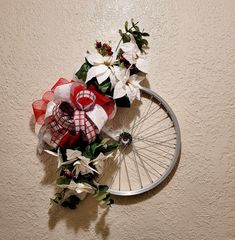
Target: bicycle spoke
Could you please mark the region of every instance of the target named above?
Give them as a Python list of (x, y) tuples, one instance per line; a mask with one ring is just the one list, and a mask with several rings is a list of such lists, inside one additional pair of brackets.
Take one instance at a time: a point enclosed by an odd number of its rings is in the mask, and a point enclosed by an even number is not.
[[(153, 102), (152, 99), (152, 95), (150, 101), (150, 102), (148, 107), (146, 108), (145, 109), (145, 110), (142, 116), (137, 123), (137, 124), (141, 122), (140, 121), (146, 117), (147, 115), (148, 117), (149, 111), (151, 108)], [(133, 135), (136, 129), (132, 132)], [(143, 123), (143, 121), (140, 127), (141, 128)], [(140, 131), (139, 129), (138, 132)], [(146, 112), (147, 110), (147, 114)]]
[(144, 167), (145, 172), (149, 179), (150, 183), (153, 183), (153, 181), (149, 173), (149, 172), (146, 167), (143, 161), (135, 147), (134, 148), (134, 152), (135, 150), (136, 154), (140, 160), (142, 164), (143, 169)]
[[(170, 141), (171, 141), (177, 138), (168, 139), (164, 141), (155, 141), (152, 139), (137, 138), (134, 138), (138, 140), (133, 142), (135, 143), (141, 141), (146, 141), (152, 143), (161, 145), (171, 147), (170, 145), (162, 144)], [(171, 144), (174, 145), (176, 144)]]
[(131, 187), (130, 177), (129, 176), (126, 162), (125, 158), (125, 154), (123, 157), (124, 157), (124, 164), (127, 177), (129, 187), (130, 191), (132, 190)]
[(134, 151), (132, 151), (134, 158), (135, 166), (137, 171), (139, 182), (142, 189), (143, 187), (143, 186), (140, 174), (139, 169), (137, 163), (136, 156)]
[[(140, 147), (136, 146), (137, 149), (140, 150), (144, 149), (145, 150), (151, 148), (151, 147), (165, 153), (169, 155), (174, 156), (174, 154), (168, 152), (160, 148), (159, 148), (156, 146), (152, 144), (148, 145), (144, 147)], [(147, 143), (145, 142), (144, 142), (145, 144)], [(152, 150), (151, 151), (152, 153)]]
[[(146, 133), (144, 129), (142, 132), (143, 134), (144, 132), (146, 136), (144, 137), (148, 137), (150, 135), (147, 135), (151, 133), (152, 135), (150, 136), (154, 135), (158, 135), (159, 133), (163, 133), (168, 130), (172, 128), (173, 126), (174, 125), (171, 126), (163, 129), (159, 129), (155, 130), (157, 132), (150, 131), (152, 132), (148, 132)], [(137, 136), (141, 137), (140, 133), (139, 135), (134, 136), (137, 137), (139, 137)]]
[[(156, 159), (155, 161), (148, 155), (139, 153), (140, 155), (141, 156), (147, 159), (151, 162), (158, 165), (163, 168), (166, 169), (170, 166), (165, 163), (161, 161)], [(160, 163), (162, 164), (159, 164)]]
[[(139, 125), (148, 119), (159, 110), (162, 109), (160, 107), (156, 109), (154, 110), (156, 111), (151, 111), (148, 115), (144, 116), (141, 121), (138, 122), (134, 128), (136, 129)], [(135, 130), (134, 131), (135, 133)]]

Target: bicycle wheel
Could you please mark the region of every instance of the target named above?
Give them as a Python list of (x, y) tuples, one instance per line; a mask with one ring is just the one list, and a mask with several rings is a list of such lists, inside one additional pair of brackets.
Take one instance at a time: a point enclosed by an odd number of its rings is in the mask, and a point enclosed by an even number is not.
[(141, 88), (141, 101), (133, 103), (130, 109), (125, 109), (119, 108), (117, 113), (109, 128), (104, 132), (120, 144), (113, 159), (106, 161), (104, 173), (99, 178), (99, 184), (108, 184), (110, 194), (122, 196), (128, 196), (140, 194), (150, 190), (157, 186), (166, 179), (176, 164), (180, 154), (181, 144), (180, 128), (175, 115), (167, 103), (157, 94), (151, 90), (146, 88)]

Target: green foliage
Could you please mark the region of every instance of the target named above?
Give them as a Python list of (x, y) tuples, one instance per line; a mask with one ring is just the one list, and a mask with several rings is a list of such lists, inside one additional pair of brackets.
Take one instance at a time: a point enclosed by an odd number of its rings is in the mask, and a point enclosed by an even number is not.
[(75, 75), (79, 78), (77, 79), (82, 79), (85, 83), (86, 79), (88, 70), (91, 68), (90, 64), (86, 62), (86, 63), (83, 64)]
[(63, 198), (66, 190), (65, 188), (63, 191), (55, 193), (54, 198), (50, 198), (50, 204), (59, 204)]
[(66, 207), (64, 208), (76, 209), (76, 206), (80, 203), (80, 199), (75, 195), (70, 195), (66, 200), (61, 203), (61, 206)]
[(57, 177), (56, 184), (59, 185), (66, 185), (70, 184), (71, 179), (70, 179), (66, 177), (62, 176), (58, 178)]
[(107, 81), (102, 82), (104, 83), (98, 84), (98, 88), (102, 93), (106, 93), (111, 87), (111, 84), (109, 80), (105, 80)]
[(85, 151), (83, 153), (84, 156), (88, 158), (93, 159), (99, 155), (99, 153), (107, 153), (111, 151), (112, 151), (117, 148), (118, 144), (115, 142), (107, 143), (111, 140), (109, 138), (105, 138), (103, 139), (98, 139), (94, 142), (93, 142), (86, 146)]
[(131, 34), (134, 38), (136, 42), (136, 43), (141, 51), (141, 52), (145, 52), (144, 49), (148, 47), (148, 41), (144, 38), (142, 37), (147, 37), (150, 35), (146, 32), (142, 31), (140, 31), (140, 29), (138, 26), (139, 21), (135, 23), (133, 19), (131, 19), (131, 26), (129, 29), (128, 25), (129, 25), (128, 21), (125, 22), (124, 29), (125, 27), (125, 32), (123, 32), (120, 28), (119, 33), (122, 38), (122, 40), (124, 43), (132, 41), (130, 36)]
[(132, 41), (131, 40), (130, 35), (126, 33), (123, 33), (121, 29), (119, 31), (120, 36), (121, 36), (124, 43)]
[(107, 185), (99, 185), (97, 188), (95, 193), (94, 196), (97, 200), (97, 201), (102, 202), (107, 205), (110, 206), (114, 203), (113, 199), (111, 199), (111, 196), (109, 192), (108, 193), (108, 189), (109, 189)]

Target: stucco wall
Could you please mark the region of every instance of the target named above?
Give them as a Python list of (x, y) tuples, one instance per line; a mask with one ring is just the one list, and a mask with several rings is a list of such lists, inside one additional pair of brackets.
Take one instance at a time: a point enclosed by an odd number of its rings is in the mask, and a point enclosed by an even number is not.
[[(0, 134), (1, 138), (0, 151), (0, 239), (8, 240), (17, 239), (48, 239), (52, 240), (79, 239), (105, 239), (117, 240), (121, 239), (164, 240), (235, 240), (235, 56), (235, 0), (171, 0), (133, 1), (129, 0), (111, 1), (64, 1), (0, 0), (0, 47), (1, 99)], [(35, 153), (37, 140), (33, 133), (31, 123), (31, 102), (37, 98), (61, 76), (70, 79), (83, 61), (85, 51), (92, 48), (95, 39), (119, 41), (117, 31), (123, 24), (125, 20), (133, 17), (140, 21), (141, 25), (151, 34), (150, 41), (151, 51), (150, 55), (151, 69), (149, 76), (151, 88), (158, 93), (170, 104), (177, 116), (181, 127), (183, 148), (180, 163), (172, 179), (160, 189), (155, 190), (148, 194), (132, 198), (115, 198), (116, 204), (109, 210), (101, 209), (91, 197), (82, 203), (75, 212), (60, 208), (48, 213), (49, 199), (53, 194), (54, 188), (46, 185), (54, 176), (49, 174), (56, 168), (56, 163), (38, 157)]]

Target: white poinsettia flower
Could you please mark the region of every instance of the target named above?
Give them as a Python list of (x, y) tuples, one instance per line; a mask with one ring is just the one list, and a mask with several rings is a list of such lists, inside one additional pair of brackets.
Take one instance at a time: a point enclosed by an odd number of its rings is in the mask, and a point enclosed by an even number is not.
[(111, 78), (113, 78), (113, 72), (114, 72), (113, 68), (113, 64), (114, 64), (116, 60), (117, 52), (114, 52), (112, 56), (102, 56), (101, 54), (97, 53), (89, 53), (86, 58), (87, 60), (92, 66), (88, 71), (87, 74), (86, 83), (92, 79), (92, 78), (96, 77), (97, 80), (100, 85), (102, 83), (110, 77)]
[(77, 177), (81, 171), (82, 176), (83, 175), (89, 173), (97, 172), (95, 169), (89, 166), (90, 160), (89, 158), (84, 157), (80, 151), (76, 150), (67, 149), (66, 153), (67, 157), (67, 161), (61, 163), (60, 166), (65, 165), (67, 165), (73, 163), (74, 168), (73, 171), (74, 173), (75, 171), (75, 176)]
[(113, 153), (106, 155), (105, 155), (102, 153), (100, 153), (96, 158), (91, 161), (96, 168), (99, 174), (101, 174), (103, 170), (104, 164), (104, 160), (105, 160), (113, 156)]
[(73, 181), (71, 181), (70, 184), (65, 184), (57, 185), (58, 187), (65, 188), (72, 190), (79, 194), (84, 193), (94, 193), (94, 189), (90, 184), (86, 183), (76, 183)]
[(130, 103), (131, 103), (136, 99), (140, 100), (140, 89), (141, 87), (139, 83), (146, 78), (143, 76), (138, 74), (134, 74), (130, 76), (130, 72), (129, 69), (125, 69), (124, 67), (122, 74), (120, 74), (121, 78), (119, 80), (116, 84), (114, 88), (114, 92), (113, 97), (115, 99), (123, 97), (124, 97), (126, 94), (129, 99)]
[(79, 160), (74, 162), (73, 164), (74, 168), (73, 171), (75, 172), (75, 176), (78, 177), (79, 173), (81, 172), (82, 176), (83, 175), (90, 173), (96, 172), (98, 173), (95, 169), (89, 166), (90, 160), (90, 159), (84, 157), (80, 157), (80, 159)]
[(134, 64), (135, 64), (137, 68), (141, 71), (145, 73), (148, 73), (148, 63), (143, 54), (141, 54), (141, 52), (132, 34), (131, 37), (131, 41), (126, 43), (123, 43), (120, 48), (121, 48), (124, 53), (123, 52), (123, 56), (131, 65)]
[(81, 152), (77, 150), (75, 150), (67, 149), (66, 152), (67, 157), (67, 161), (64, 162), (61, 154), (59, 150), (57, 155), (58, 157), (58, 168), (62, 167), (61, 166), (70, 164), (74, 162), (80, 158), (81, 157), (83, 157)]

